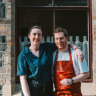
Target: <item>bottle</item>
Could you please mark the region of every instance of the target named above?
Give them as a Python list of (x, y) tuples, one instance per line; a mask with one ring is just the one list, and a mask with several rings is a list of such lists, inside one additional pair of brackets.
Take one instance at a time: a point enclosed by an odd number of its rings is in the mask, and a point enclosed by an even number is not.
[(88, 65), (88, 54), (89, 56), (88, 52), (89, 54), (88, 49), (88, 45), (87, 36), (83, 36), (83, 51), (85, 58), (87, 62)]

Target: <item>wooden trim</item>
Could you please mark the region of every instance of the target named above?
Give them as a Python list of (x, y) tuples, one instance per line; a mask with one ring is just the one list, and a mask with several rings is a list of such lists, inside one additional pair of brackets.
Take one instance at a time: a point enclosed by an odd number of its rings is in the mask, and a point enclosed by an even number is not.
[(23, 9), (21, 8), (26, 8), (39, 9), (88, 9), (90, 7), (83, 7), (85, 6), (79, 7), (81, 6), (75, 7), (71, 7), (73, 6), (69, 7), (59, 6), (40, 6), (42, 7), (36, 6), (38, 7), (34, 6), (36, 7), (28, 6), (27, 7), (25, 6), (21, 7), (17, 7), (19, 8)]
[(93, 46), (92, 41), (92, 4), (91, 0), (88, 1), (90, 1), (89, 8), (90, 6), (89, 13), (89, 32), (90, 30), (89, 37), (89, 55), (90, 57), (89, 62), (90, 66), (89, 64), (90, 72), (90, 81), (94, 81), (93, 80), (92, 76), (93, 77), (92, 71), (93, 73), (92, 66), (93, 62), (92, 61), (93, 56), (92, 51), (92, 44)]
[[(50, 6), (47, 5), (43, 6), (45, 5), (37, 6), (28, 5), (30, 6), (26, 5), (20, 6), (17, 6), (21, 8), (21, 7), (25, 8), (24, 7), (37, 8), (38, 7), (39, 8), (43, 7), (41, 8), (45, 8), (48, 7), (46, 8), (51, 7), (60, 7), (65, 8), (63, 7), (68, 8), (71, 6), (55, 6), (54, 4), (55, 0), (51, 0), (52, 5)], [(70, 7), (73, 8), (74, 7), (75, 8), (79, 8), (77, 7), (83, 8), (87, 7), (88, 9), (89, 5), (89, 1), (91, 0), (88, 0), (88, 6), (74, 6), (76, 5)], [(17, 1), (18, 1), (19, 0), (17, 0)], [(32, 3), (32, 2), (31, 1), (31, 3)]]
[(55, 28), (55, 10), (53, 10), (53, 31)]
[(18, 73), (17, 72), (17, 59), (19, 52), (20, 47), (19, 49), (19, 42), (18, 44), (19, 40), (18, 36), (19, 38), (18, 27), (18, 7), (17, 9), (18, 4), (18, 0), (15, 0), (15, 51), (16, 49), (15, 54), (16, 52), (15, 56), (16, 60), (15, 59), (15, 64), (16, 70), (15, 71), (16, 81), (15, 79), (16, 83), (19, 83), (19, 76), (18, 78), (16, 74)]
[(92, 82), (93, 80), (93, 75), (92, 64), (93, 64), (92, 60), (93, 56), (92, 51), (92, 44), (93, 46), (92, 41), (92, 4), (91, 0), (88, 0), (89, 4), (88, 2), (89, 10), (89, 19), (88, 17), (89, 21), (89, 57), (90, 55), (89, 61), (89, 65), (90, 77), (86, 80), (82, 81), (85, 82)]
[(54, 0), (52, 0), (52, 6), (54, 6)]

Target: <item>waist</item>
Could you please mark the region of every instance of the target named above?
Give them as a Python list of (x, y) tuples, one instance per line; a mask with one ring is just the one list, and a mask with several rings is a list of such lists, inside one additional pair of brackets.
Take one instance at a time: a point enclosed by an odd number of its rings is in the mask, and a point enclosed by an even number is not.
[(30, 78), (29, 80), (28, 78), (28, 82), (30, 82), (34, 84), (49, 84), (53, 82), (51, 81), (46, 81), (48, 82), (42, 81), (35, 80)]
[(52, 77), (52, 74), (49, 72), (42, 71), (44, 72), (38, 71), (39, 72), (35, 75), (30, 75), (32, 74), (28, 75), (28, 77), (30, 81), (33, 80), (40, 82), (47, 82), (51, 81)]

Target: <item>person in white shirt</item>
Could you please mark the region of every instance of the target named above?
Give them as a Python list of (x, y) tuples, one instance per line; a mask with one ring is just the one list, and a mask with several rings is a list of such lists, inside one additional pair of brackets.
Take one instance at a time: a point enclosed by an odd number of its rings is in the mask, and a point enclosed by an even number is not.
[(81, 88), (81, 83), (79, 83), (89, 77), (89, 70), (85, 59), (81, 62), (79, 57), (76, 57), (76, 53), (75, 52), (68, 44), (68, 33), (66, 29), (59, 27), (55, 29), (53, 33), (55, 41), (56, 47), (57, 45), (57, 49), (53, 54), (53, 58), (54, 78), (55, 89), (56, 89), (54, 93), (54, 96), (82, 96), (81, 90), (80, 86)]

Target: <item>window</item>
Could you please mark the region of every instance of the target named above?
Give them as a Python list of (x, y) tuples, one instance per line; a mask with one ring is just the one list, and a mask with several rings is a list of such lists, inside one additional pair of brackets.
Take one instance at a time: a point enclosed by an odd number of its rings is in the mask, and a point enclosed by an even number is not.
[[(87, 60), (90, 71), (91, 73), (92, 71), (92, 66), (91, 68), (92, 60), (92, 48), (89, 46), (92, 44), (91, 41), (91, 20), (90, 3), (91, 1), (89, 0), (29, 0), (29, 3), (28, 0), (18, 0), (18, 28), (19, 36), (21, 36), (21, 42), (23, 41), (24, 43), (24, 36), (27, 36), (27, 32), (29, 28), (30, 25), (38, 25), (42, 27), (43, 31), (43, 37), (44, 35), (43, 41), (49, 41), (53, 42), (53, 35), (52, 33), (55, 28), (60, 26), (67, 29), (69, 33), (69, 41), (72, 42), (81, 48), (84, 53), (86, 60)], [(89, 81), (92, 81), (92, 76), (90, 76)], [(90, 55), (90, 60), (89, 58)], [(38, 3), (36, 2), (38, 1)]]
[(1, 20), (3, 18), (5, 18), (5, 3), (1, 3), (0, 1), (0, 16)]
[(0, 69), (2, 67), (4, 62), (4, 58), (3, 57), (5, 56), (3, 56), (5, 49), (6, 51), (7, 44), (6, 40), (6, 36), (0, 36)]
[(54, 5), (59, 6), (88, 6), (88, 0), (54, 0)]
[(50, 0), (18, 0), (18, 5), (20, 6), (24, 6), (22, 7), (26, 6), (28, 7), (39, 6), (52, 6), (52, 1)]
[(3, 85), (0, 85), (0, 96), (3, 96), (2, 91)]

